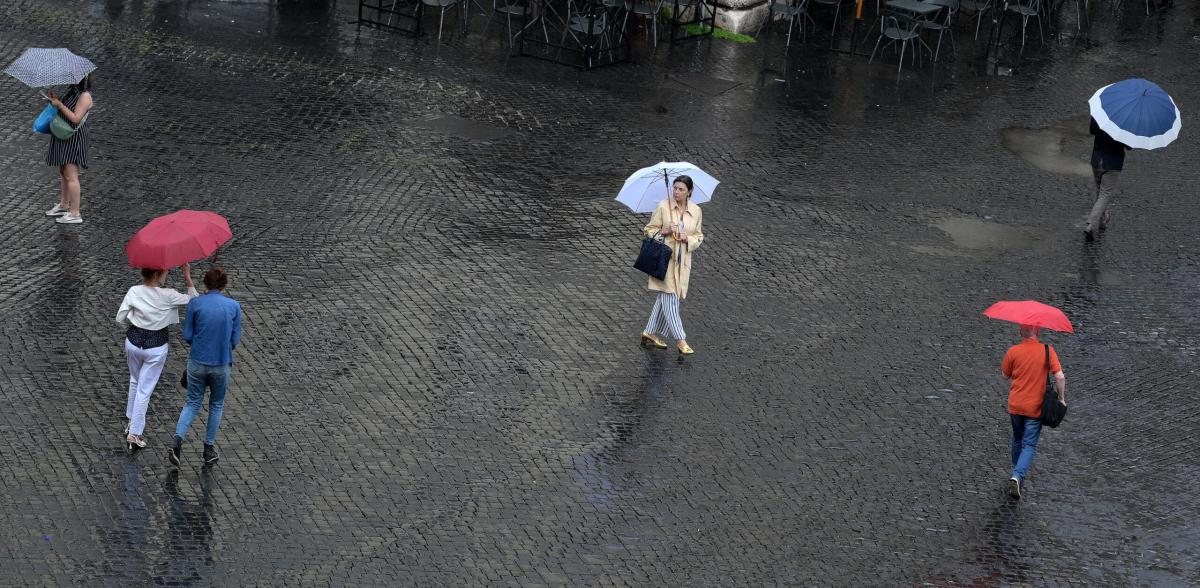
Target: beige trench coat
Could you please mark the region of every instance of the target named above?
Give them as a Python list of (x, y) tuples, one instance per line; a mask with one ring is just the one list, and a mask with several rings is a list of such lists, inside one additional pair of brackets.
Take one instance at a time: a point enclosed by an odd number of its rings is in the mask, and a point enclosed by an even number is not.
[(702, 212), (698, 205), (688, 200), (686, 212), (681, 211), (672, 198), (668, 197), (657, 206), (651, 218), (651, 222), (644, 227), (644, 234), (650, 238), (673, 223), (677, 226), (682, 218), (687, 241), (677, 241), (672, 238), (666, 238), (665, 242), (672, 247), (674, 253), (670, 262), (665, 280), (659, 280), (653, 277), (649, 278), (648, 288), (653, 291), (674, 293), (681, 299), (686, 299), (692, 262), (692, 254), (703, 241), (702, 224)]

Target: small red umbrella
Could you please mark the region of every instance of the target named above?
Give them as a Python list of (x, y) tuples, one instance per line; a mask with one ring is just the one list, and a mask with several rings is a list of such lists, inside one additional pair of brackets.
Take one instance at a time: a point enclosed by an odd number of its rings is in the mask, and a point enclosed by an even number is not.
[(152, 220), (127, 243), (125, 249), (131, 268), (169, 269), (208, 257), (232, 237), (227, 221), (215, 212), (182, 210)]
[(983, 314), (991, 318), (1007, 321), (1023, 325), (1031, 325), (1069, 333), (1074, 332), (1070, 321), (1062, 311), (1054, 307), (1035, 301), (1029, 300), (1027, 301), (1001, 301), (994, 304), (985, 310)]

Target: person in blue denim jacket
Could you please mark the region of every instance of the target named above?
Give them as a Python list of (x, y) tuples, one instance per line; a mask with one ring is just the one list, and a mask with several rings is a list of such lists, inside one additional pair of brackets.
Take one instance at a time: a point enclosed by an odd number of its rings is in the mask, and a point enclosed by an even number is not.
[(200, 411), (206, 389), (210, 391), (209, 398), (209, 415), (204, 442), (203, 457), (204, 465), (213, 465), (219, 458), (215, 445), (229, 383), (234, 349), (239, 345), (242, 333), (240, 304), (226, 295), (224, 291), (228, 284), (228, 277), (223, 268), (213, 267), (203, 277), (208, 292), (189, 301), (183, 327), (183, 339), (191, 345), (187, 369), (187, 399), (178, 419), (173, 445), (169, 450), (168, 459), (176, 466), (180, 465), (182, 444), (188, 430)]

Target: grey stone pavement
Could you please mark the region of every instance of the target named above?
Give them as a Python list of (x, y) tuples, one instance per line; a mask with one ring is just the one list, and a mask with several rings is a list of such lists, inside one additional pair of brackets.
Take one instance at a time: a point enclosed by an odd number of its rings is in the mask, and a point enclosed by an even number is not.
[[(778, 33), (757, 46), (705, 40), (650, 50), (638, 32), (633, 63), (586, 73), (526, 58), (506, 60), (498, 36), (453, 33), (445, 46), (353, 26), (354, 7), (124, 0), (8, 0), (0, 20), (0, 62), (31, 46), (68, 46), (98, 62), (93, 166), (83, 176), (85, 225), (59, 227), (41, 215), (56, 197), (56, 173), (42, 164), (46, 141), (27, 129), (40, 106), (34, 94), (11, 79), (1, 83), (0, 312), (0, 585), (882, 585), (1196, 585), (1200, 580), (1198, 377), (1196, 129), (1200, 6), (1187, 0), (1144, 16), (1141, 3), (1092, 3), (1092, 27), (1079, 35), (1069, 3), (1045, 47), (1005, 37), (1002, 76), (986, 76), (965, 21), (957, 28), (958, 58), (914, 72), (821, 51), (821, 33), (786, 57)], [(137, 274), (125, 265), (123, 244), (147, 219), (181, 208), (217, 210), (230, 219), (236, 237), (220, 255), (247, 316), (214, 469), (199, 467), (198, 422), (178, 471), (165, 461), (165, 448), (184, 395), (175, 385), (187, 349), (173, 332), (171, 359), (148, 412), (149, 449), (130, 457), (119, 444), (127, 375), (115, 309)], [(662, 159), (694, 161), (724, 181), (710, 204), (684, 317), (696, 356), (640, 349), (636, 342), (652, 301), (632, 263), (644, 220), (612, 201), (626, 173)], [(998, 363), (1016, 328), (979, 316), (994, 300), (1036, 298), (1066, 309), (1078, 334), (1051, 336), (1066, 364), (1071, 412), (1062, 428), (1046, 432), (1024, 501), (1002, 495), (1008, 459), (1007, 391)], [(1130, 153), (1112, 228), (1092, 245), (1079, 232), (1091, 200), (1085, 101), (1098, 86), (1137, 74), (1169, 89), (1185, 113), (1183, 135), (1165, 151)]]

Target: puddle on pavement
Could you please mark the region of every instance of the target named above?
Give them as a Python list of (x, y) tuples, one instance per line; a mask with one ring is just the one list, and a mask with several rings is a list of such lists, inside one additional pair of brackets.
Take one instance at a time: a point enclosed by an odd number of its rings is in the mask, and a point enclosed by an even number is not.
[(1005, 225), (968, 217), (952, 217), (939, 220), (932, 225), (946, 233), (958, 247), (976, 250), (1009, 250), (1030, 247), (1038, 241), (1037, 233), (1032, 229)]
[(1028, 162), (1041, 169), (1054, 173), (1091, 177), (1090, 158), (1092, 138), (1088, 132), (1089, 118), (1086, 114), (1065, 120), (1050, 127), (1040, 129), (1013, 127), (1002, 130), (1002, 144)]

